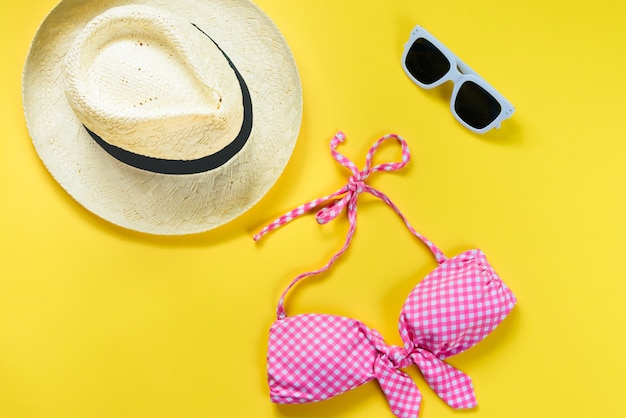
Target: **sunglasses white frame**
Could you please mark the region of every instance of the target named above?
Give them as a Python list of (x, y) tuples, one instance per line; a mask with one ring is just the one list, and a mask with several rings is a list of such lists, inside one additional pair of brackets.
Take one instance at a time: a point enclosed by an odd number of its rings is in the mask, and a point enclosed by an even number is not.
[[(416, 25), (411, 32), (410, 38), (404, 45), (404, 49), (401, 64), (404, 71), (413, 82), (424, 89), (431, 89), (449, 81), (454, 82), (454, 87), (450, 101), (450, 110), (458, 122), (471, 131), (481, 134), (486, 132), (494, 128), (500, 128), (502, 121), (511, 117), (515, 110), (515, 107), (495, 89), (444, 45), (421, 26)], [(472, 81), (492, 95), (501, 106), (501, 110), (497, 117), (485, 127), (478, 129), (465, 122), (457, 113), (454, 107), (457, 95), (462, 85), (468, 81)], [(430, 84), (425, 84), (416, 79), (411, 73), (406, 66), (406, 61), (407, 55), (412, 45), (421, 37), (431, 43), (447, 58), (450, 64), (450, 69), (439, 79)]]

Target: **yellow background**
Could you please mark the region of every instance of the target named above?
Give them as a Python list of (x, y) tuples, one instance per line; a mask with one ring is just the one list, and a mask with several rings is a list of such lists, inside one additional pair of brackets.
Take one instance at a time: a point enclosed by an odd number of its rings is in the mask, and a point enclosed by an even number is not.
[[(424, 395), (421, 417), (624, 417), (626, 289), (626, 167), (625, 106), (626, 3), (613, 0), (468, 1), (258, 0), (259, 6), (275, 20), (293, 50), (302, 80), (305, 112), (298, 143), (283, 176), (262, 201), (242, 217), (214, 231), (187, 237), (155, 237), (127, 231), (100, 220), (72, 200), (47, 172), (33, 148), (24, 122), (21, 101), (21, 72), (30, 41), (55, 0), (3, 0), (0, 9), (0, 197), (0, 418), (392, 417), (384, 397), (375, 381), (326, 402), (301, 406), (271, 405), (265, 379), (265, 348), (277, 298), (294, 275), (323, 265), (344, 240), (346, 217), (319, 227), (311, 214), (254, 244), (251, 236), (270, 220), (299, 204), (334, 191), (346, 181), (348, 174), (329, 157), (328, 141), (338, 129), (349, 137), (340, 150), (362, 166), (367, 148), (382, 134), (393, 132), (407, 138), (413, 154), (410, 166), (398, 173), (373, 176), (370, 183), (388, 194), (418, 229), (450, 255), (480, 246), (520, 301), (509, 318), (484, 342), (449, 361), (473, 377), (480, 407), (468, 412), (453, 411), (437, 398), (414, 369), (409, 370)], [(357, 235), (352, 247), (329, 274), (309, 280), (290, 295), (289, 313), (322, 312), (353, 316), (380, 330), (390, 344), (400, 342), (396, 331), (398, 312), (408, 292), (435, 264), (386, 205), (362, 196)], [(426, 92), (409, 82), (399, 64), (404, 42), (416, 22), (424, 26), (507, 97), (518, 110), (500, 129), (483, 136), (473, 135), (454, 120), (449, 111), (450, 86)], [(397, 158), (394, 147), (386, 147), (379, 160)]]

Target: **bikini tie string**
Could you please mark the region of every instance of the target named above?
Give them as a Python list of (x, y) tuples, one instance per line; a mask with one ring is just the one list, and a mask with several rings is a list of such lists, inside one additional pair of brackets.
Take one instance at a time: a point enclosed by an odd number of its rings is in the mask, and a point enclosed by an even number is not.
[[(327, 271), (350, 245), (356, 229), (356, 208), (358, 195), (365, 192), (370, 194), (380, 199), (393, 209), (404, 222), (411, 232), (423, 241), (433, 252), (440, 264), (445, 258), (441, 251), (415, 230), (393, 202), (382, 192), (368, 185), (365, 181), (370, 174), (383, 171), (387, 172), (396, 171), (404, 167), (410, 161), (410, 153), (407, 142), (399, 135), (391, 134), (383, 136), (374, 143), (367, 153), (365, 167), (361, 170), (349, 159), (337, 151), (337, 146), (346, 139), (344, 132), (338, 132), (332, 139), (330, 143), (331, 156), (341, 165), (349, 169), (352, 174), (345, 185), (336, 192), (301, 205), (279, 217), (254, 235), (254, 240), (258, 241), (266, 234), (317, 208), (322, 207), (316, 214), (316, 219), (319, 224), (325, 224), (333, 220), (346, 208), (349, 222), (349, 229), (343, 246), (324, 266), (319, 269), (301, 274), (295, 278), (283, 293), (279, 301), (277, 315), (279, 319), (285, 318), (284, 301), (287, 292), (297, 283), (304, 278)], [(401, 145), (401, 162), (387, 162), (372, 166), (373, 157), (382, 143), (393, 138)]]

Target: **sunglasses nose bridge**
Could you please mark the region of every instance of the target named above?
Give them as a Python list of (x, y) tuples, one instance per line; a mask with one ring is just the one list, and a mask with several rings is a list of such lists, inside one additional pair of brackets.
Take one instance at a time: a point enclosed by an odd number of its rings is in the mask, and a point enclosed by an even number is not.
[(464, 74), (463, 73), (459, 71), (458, 66), (454, 65), (450, 73), (449, 79), (456, 85), (464, 78)]

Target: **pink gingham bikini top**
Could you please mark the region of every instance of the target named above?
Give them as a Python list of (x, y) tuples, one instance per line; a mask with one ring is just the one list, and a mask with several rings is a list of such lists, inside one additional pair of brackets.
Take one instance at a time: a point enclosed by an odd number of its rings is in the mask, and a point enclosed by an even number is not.
[[(386, 195), (365, 183), (367, 176), (374, 172), (399, 170), (408, 163), (410, 156), (406, 142), (398, 135), (388, 135), (378, 140), (368, 152), (365, 169), (359, 171), (352, 162), (336, 151), (336, 146), (346, 138), (340, 131), (331, 141), (331, 152), (335, 160), (353, 172), (348, 184), (333, 194), (309, 202), (278, 218), (255, 236), (255, 241), (272, 230), (315, 208), (323, 206), (316, 216), (317, 222), (324, 224), (335, 218), (346, 207), (350, 225), (345, 244), (325, 266), (315, 271), (304, 273), (295, 278), (283, 293), (278, 303), (277, 318), (270, 330), (267, 360), (271, 401), (276, 403), (289, 404), (319, 401), (341, 394), (373, 379), (377, 380), (387, 399), (393, 413), (398, 417), (417, 417), (422, 396), (410, 376), (400, 369), (416, 364), (427, 384), (452, 408), (469, 408), (478, 405), (470, 377), (442, 361), (475, 345), (487, 336), (507, 315), (515, 305), (516, 298), (490, 265), (481, 250), (471, 250), (447, 259), (439, 248), (416, 231)], [(366, 192), (382, 200), (398, 214), (410, 231), (430, 249), (439, 265), (412, 290), (402, 307), (398, 326), (403, 346), (387, 345), (379, 333), (356, 319), (326, 314), (304, 314), (287, 317), (284, 305), (286, 293), (300, 280), (327, 270), (349, 246), (356, 228), (356, 206), (358, 194)], [(396, 139), (402, 147), (402, 162), (381, 164), (372, 167), (372, 157), (382, 142), (389, 139)]]

